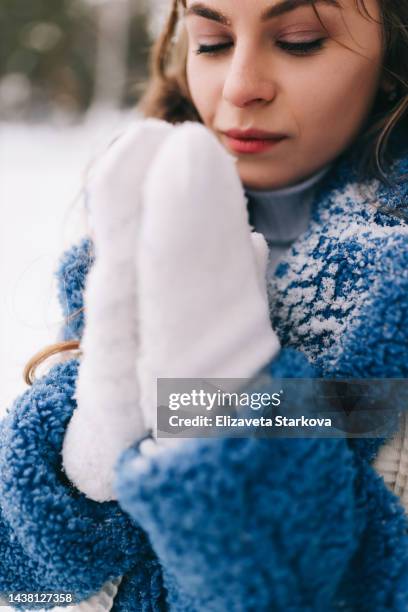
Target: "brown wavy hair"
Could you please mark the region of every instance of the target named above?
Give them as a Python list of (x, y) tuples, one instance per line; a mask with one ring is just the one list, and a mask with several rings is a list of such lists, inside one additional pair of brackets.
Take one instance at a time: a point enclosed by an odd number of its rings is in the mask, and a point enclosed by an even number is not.
[[(408, 130), (408, 3), (401, 0), (378, 0), (380, 6), (383, 43), (385, 51), (383, 69), (388, 78), (395, 100), (391, 101), (385, 92), (379, 91), (369, 119), (359, 139), (361, 144), (358, 171), (362, 179), (374, 177), (391, 187), (395, 184), (388, 176), (393, 158), (389, 144), (392, 134), (402, 130), (405, 139)], [(162, 31), (152, 48), (150, 58), (150, 78), (146, 85), (144, 94), (139, 104), (139, 109), (145, 117), (155, 117), (175, 124), (187, 121), (202, 122), (190, 96), (186, 74), (186, 65), (188, 45), (185, 29), (177, 30), (182, 12), (186, 5), (184, 0), (173, 0), (169, 15)], [(32, 384), (36, 367), (53, 354), (68, 350), (80, 355), (80, 342), (76, 340), (54, 344), (45, 348), (30, 359), (24, 370), (24, 378), (28, 384)], [(373, 20), (367, 9), (364, 0), (355, 0), (356, 6), (360, 13)], [(316, 0), (309, 0), (322, 26), (326, 29), (315, 5)], [(383, 206), (379, 207), (383, 213), (397, 214)], [(408, 175), (397, 177), (397, 183), (408, 179)], [(78, 316), (82, 309), (70, 316)], [(406, 218), (400, 211), (397, 215)]]
[[(383, 69), (394, 95), (395, 100), (391, 101), (385, 91), (379, 91), (368, 121), (359, 138), (362, 153), (359, 157), (358, 171), (361, 178), (375, 177), (391, 187), (394, 183), (389, 178), (389, 172), (393, 157), (389, 150), (389, 138), (398, 129), (408, 135), (408, 3), (400, 0), (378, 0), (381, 14), (382, 36), (385, 53)], [(145, 117), (156, 117), (175, 124), (188, 120), (202, 122), (189, 93), (186, 71), (187, 52), (188, 48), (186, 30), (181, 27), (177, 33), (182, 13), (186, 5), (185, 0), (173, 0), (170, 12), (166, 23), (152, 50), (150, 64), (150, 77), (139, 107)], [(364, 0), (354, 0), (359, 13), (375, 21), (368, 11)], [(316, 0), (309, 0), (312, 7), (322, 26), (327, 30), (315, 5)]]

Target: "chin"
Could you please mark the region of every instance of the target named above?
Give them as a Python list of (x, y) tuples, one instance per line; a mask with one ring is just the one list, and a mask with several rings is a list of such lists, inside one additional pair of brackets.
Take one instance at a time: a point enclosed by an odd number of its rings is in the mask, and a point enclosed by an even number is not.
[(280, 189), (296, 183), (299, 179), (292, 175), (285, 175), (285, 168), (287, 172), (287, 166), (280, 172), (275, 163), (273, 169), (270, 167), (262, 167), (262, 161), (253, 159), (249, 164), (247, 161), (238, 160), (237, 167), (241, 181), (245, 188), (257, 190), (269, 190)]
[(240, 178), (242, 183), (245, 188), (256, 190), (269, 190), (278, 189), (287, 185), (288, 180), (274, 180), (271, 172), (267, 175), (261, 175), (251, 172), (241, 170), (238, 163), (238, 169)]

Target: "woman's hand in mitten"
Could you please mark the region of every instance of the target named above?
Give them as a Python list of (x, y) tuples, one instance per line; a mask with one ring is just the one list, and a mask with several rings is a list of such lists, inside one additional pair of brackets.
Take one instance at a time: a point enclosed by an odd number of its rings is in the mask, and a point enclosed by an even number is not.
[(101, 501), (113, 499), (112, 489), (113, 467), (120, 453), (130, 444), (145, 432), (136, 377), (136, 361), (139, 339), (134, 253), (141, 221), (142, 207), (141, 189), (145, 175), (160, 145), (173, 129), (170, 124), (156, 120), (144, 120), (132, 125), (119, 139), (114, 142), (92, 171), (87, 188), (89, 196), (89, 213), (96, 259), (88, 277), (85, 292), (85, 328), (81, 346), (83, 355), (79, 370), (76, 395), (77, 407), (68, 425), (63, 448), (63, 460), (66, 473), (78, 489), (94, 500)]
[[(64, 444), (64, 466), (70, 478), (80, 490), (95, 500), (112, 499), (113, 466), (120, 453), (149, 429), (156, 430), (156, 381), (158, 377), (250, 377), (279, 350), (279, 341), (270, 326), (264, 276), (268, 249), (262, 236), (251, 233), (244, 193), (233, 159), (205, 127), (190, 122), (174, 129), (161, 122), (146, 122), (137, 134), (128, 134), (102, 166), (91, 195), (91, 212), (95, 229), (96, 261), (86, 292), (86, 323), (77, 395), (78, 407), (69, 425)], [(140, 155), (140, 134), (145, 129), (143, 156), (154, 161), (138, 170), (133, 155)], [(117, 200), (120, 212), (113, 208)]]
[(149, 170), (144, 187), (144, 211), (136, 254), (138, 313), (140, 340), (138, 365), (139, 383), (146, 425), (156, 431), (156, 378), (250, 378), (280, 350), (279, 341), (270, 324), (265, 275), (268, 250), (263, 236), (252, 232), (248, 219), (247, 203), (234, 159), (207, 128), (197, 123), (185, 123), (174, 130), (161, 147)]

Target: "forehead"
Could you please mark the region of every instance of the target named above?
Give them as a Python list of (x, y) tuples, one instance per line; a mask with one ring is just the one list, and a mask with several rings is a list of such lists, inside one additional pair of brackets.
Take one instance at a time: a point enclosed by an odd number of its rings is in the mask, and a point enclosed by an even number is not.
[(252, 10), (259, 12), (261, 19), (266, 19), (276, 17), (283, 14), (291, 12), (301, 7), (314, 6), (322, 8), (329, 7), (336, 8), (343, 11), (353, 9), (358, 10), (362, 8), (370, 14), (375, 14), (379, 6), (379, 0), (201, 0), (180, 0), (182, 5), (188, 9), (201, 7), (216, 8), (219, 12), (244, 9), (250, 6)]
[(208, 0), (208, 2), (196, 0), (181, 0), (182, 5), (189, 7), (207, 4), (227, 7), (243, 8), (246, 4), (250, 4), (253, 9), (260, 11), (262, 15), (274, 17), (284, 13), (293, 11), (300, 7), (313, 5), (330, 6), (341, 9), (344, 4), (349, 4), (350, 0), (268, 0), (270, 1), (262, 0)]
[(369, 29), (376, 22), (377, 29), (381, 22), (380, 0), (181, 0), (181, 4), (185, 7), (184, 16), (197, 15), (222, 24), (229, 27), (241, 13), (266, 23), (277, 19), (282, 16), (295, 14), (296, 9), (307, 8), (313, 9), (318, 14), (322, 13), (329, 18), (339, 15), (345, 26), (349, 23), (365, 28), (360, 21), (365, 20)]

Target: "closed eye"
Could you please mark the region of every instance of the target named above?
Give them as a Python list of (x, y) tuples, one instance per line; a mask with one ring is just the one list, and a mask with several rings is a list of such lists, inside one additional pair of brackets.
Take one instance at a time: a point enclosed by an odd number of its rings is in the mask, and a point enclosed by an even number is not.
[[(326, 38), (321, 38), (312, 41), (296, 43), (292, 43), (285, 41), (276, 41), (276, 45), (285, 52), (296, 55), (308, 55), (323, 48)], [(216, 55), (226, 51), (234, 45), (231, 41), (226, 43), (220, 43), (212, 45), (207, 45), (203, 44), (198, 47), (196, 51), (197, 55), (201, 54)]]
[(276, 44), (283, 50), (293, 54), (306, 55), (314, 52), (323, 48), (326, 38), (321, 38), (313, 41), (304, 42), (296, 43), (292, 43), (284, 41), (277, 41)]
[(226, 43), (220, 43), (212, 45), (209, 45), (201, 44), (196, 51), (197, 55), (201, 54), (205, 54), (214, 55), (219, 53), (228, 49), (232, 46), (233, 42), (230, 42)]

